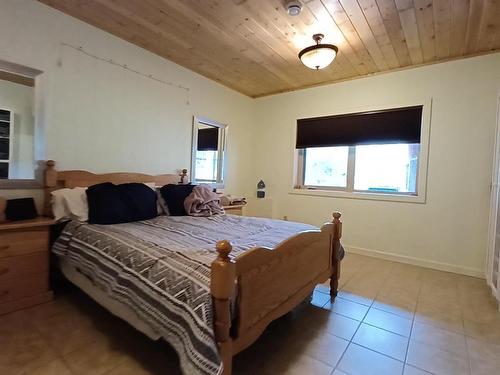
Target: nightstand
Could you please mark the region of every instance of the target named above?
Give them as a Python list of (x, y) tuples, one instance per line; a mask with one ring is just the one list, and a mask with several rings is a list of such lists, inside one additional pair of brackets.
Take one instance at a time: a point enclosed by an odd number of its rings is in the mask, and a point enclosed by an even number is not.
[(243, 207), (245, 207), (245, 205), (231, 205), (229, 206), (223, 206), (224, 209), (227, 214), (238, 215), (243, 216)]
[(35, 219), (0, 223), (0, 315), (34, 305), (46, 302), (52, 299), (52, 293), (49, 289), (49, 227), (56, 222), (43, 216)]

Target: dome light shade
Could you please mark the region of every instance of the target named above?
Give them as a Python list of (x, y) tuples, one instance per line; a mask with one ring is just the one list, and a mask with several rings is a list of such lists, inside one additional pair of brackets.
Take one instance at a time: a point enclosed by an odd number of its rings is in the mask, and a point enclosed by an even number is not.
[(300, 51), (299, 58), (305, 66), (311, 69), (315, 69), (317, 70), (325, 68), (331, 64), (337, 55), (338, 49), (335, 45), (329, 44), (320, 44), (320, 43), (324, 36), (323, 34), (315, 34), (312, 39), (316, 41), (316, 45), (309, 46)]

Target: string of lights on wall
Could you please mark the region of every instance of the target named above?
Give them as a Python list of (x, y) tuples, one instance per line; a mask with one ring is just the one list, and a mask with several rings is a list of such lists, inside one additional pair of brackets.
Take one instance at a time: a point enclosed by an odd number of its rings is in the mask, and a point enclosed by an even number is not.
[(126, 64), (124, 64), (117, 62), (112, 59), (99, 56), (86, 50), (80, 46), (75, 46), (61, 41), (61, 46), (69, 48), (79, 52), (83, 54), (96, 60), (104, 62), (123, 69), (127, 71), (170, 87), (176, 88), (185, 92), (186, 94), (186, 104), (189, 105), (189, 98), (190, 88), (177, 83), (161, 79), (156, 77), (151, 74), (144, 73), (132, 68)]

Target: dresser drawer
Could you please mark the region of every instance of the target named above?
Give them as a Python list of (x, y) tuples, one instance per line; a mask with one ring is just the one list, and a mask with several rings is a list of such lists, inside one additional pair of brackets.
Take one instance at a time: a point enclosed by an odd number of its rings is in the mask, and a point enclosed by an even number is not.
[(47, 251), (49, 244), (49, 232), (47, 228), (42, 228), (38, 229), (17, 231), (6, 231), (0, 233), (0, 258), (8, 257), (32, 253), (36, 252)]
[(31, 275), (39, 273), (48, 272), (48, 252), (38, 252), (33, 254), (4, 258), (0, 258), (0, 285), (2, 285), (3, 281), (11, 278)]
[(48, 291), (48, 272), (38, 274), (4, 280), (0, 284), (0, 303), (3, 303), (16, 300)]

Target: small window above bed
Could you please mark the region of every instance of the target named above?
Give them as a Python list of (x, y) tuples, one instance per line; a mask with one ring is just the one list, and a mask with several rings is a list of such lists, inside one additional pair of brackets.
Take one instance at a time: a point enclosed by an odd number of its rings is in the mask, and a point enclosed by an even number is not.
[(195, 183), (202, 183), (209, 184), (215, 187), (224, 188), (226, 134), (227, 126), (216, 121), (210, 120), (196, 115), (193, 120), (192, 160), (191, 170), (193, 179)]

